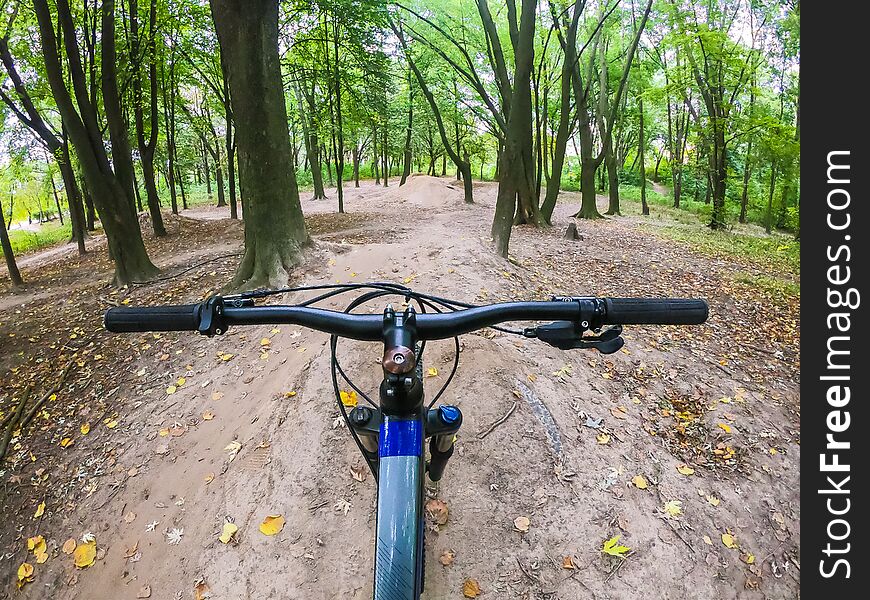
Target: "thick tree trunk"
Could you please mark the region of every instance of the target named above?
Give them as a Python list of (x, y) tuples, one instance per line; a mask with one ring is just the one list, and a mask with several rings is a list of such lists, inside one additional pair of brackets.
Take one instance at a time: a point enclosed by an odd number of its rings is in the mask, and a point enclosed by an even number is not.
[(78, 253), (83, 256), (86, 252), (85, 241), (86, 232), (84, 211), (81, 196), (71, 164), (68, 144), (65, 140), (63, 145), (56, 153), (69, 209), (72, 233), (72, 238), (77, 244)]
[(237, 136), (245, 231), (245, 253), (232, 284), (238, 288), (281, 287), (287, 285), (290, 269), (299, 262), (302, 248), (308, 241), (290, 149), (290, 142), (278, 50), (278, 0), (210, 0), (216, 31), (224, 52)]
[[(143, 281), (158, 271), (149, 259), (142, 240), (138, 219), (128, 196), (112, 169), (102, 141), (92, 105), (87, 97), (77, 92), (77, 104), (83, 115), (78, 113), (64, 82), (64, 74), (56, 45), (51, 13), (46, 0), (34, 0), (34, 7), (38, 22), (46, 73), (55, 101), (78, 157), (87, 184), (99, 209), (103, 227), (106, 233), (110, 255), (115, 263), (115, 284), (126, 284), (136, 280)], [(75, 29), (67, 0), (57, 0), (57, 10), (62, 29), (71, 78), (78, 89), (84, 88), (84, 76), (79, 58)]]
[(709, 228), (714, 229), (724, 229), (726, 225), (726, 206), (727, 162), (725, 133), (723, 125), (716, 128), (712, 152), (712, 167), (709, 180), (711, 188), (713, 206)]
[(491, 231), (497, 253), (507, 259), (511, 229), (514, 222), (538, 225), (540, 220), (538, 199), (534, 196), (535, 180), (533, 150), (531, 80), (534, 58), (535, 24), (537, 3), (533, 0), (522, 0), (521, 12), (514, 45), (515, 65), (509, 112), (505, 134), (505, 146), (501, 168), (502, 177), (498, 189), (496, 209)]
[(136, 198), (135, 173), (127, 124), (124, 113), (117, 81), (117, 67), (118, 61), (116, 51), (115, 26), (115, 0), (106, 0), (102, 3), (101, 58), (101, 66), (102, 70), (101, 85), (105, 114), (111, 141), (113, 170), (135, 210)]

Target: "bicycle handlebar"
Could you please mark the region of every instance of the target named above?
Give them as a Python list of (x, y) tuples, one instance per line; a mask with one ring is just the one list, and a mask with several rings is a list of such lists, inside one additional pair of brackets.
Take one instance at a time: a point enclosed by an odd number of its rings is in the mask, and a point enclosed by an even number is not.
[[(505, 322), (527, 320), (565, 320), (581, 324), (584, 329), (597, 329), (603, 325), (652, 324), (701, 324), (708, 318), (707, 301), (698, 299), (593, 298), (565, 297), (549, 301), (500, 303), (443, 313), (417, 313), (416, 328), (420, 340), (446, 339)], [(110, 332), (196, 331), (221, 334), (225, 332), (204, 323), (204, 319), (212, 320), (209, 310), (216, 310), (225, 326), (278, 324), (299, 325), (342, 337), (366, 341), (382, 340), (384, 316), (353, 314), (317, 308), (289, 306), (234, 306), (220, 302), (210, 305), (208, 301), (200, 304), (150, 307), (118, 307), (107, 310), (104, 320), (105, 328)]]

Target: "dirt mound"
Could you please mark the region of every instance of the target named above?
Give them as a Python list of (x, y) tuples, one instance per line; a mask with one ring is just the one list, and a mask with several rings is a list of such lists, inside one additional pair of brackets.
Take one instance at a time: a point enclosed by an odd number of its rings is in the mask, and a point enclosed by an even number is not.
[(404, 185), (395, 187), (388, 194), (394, 202), (401, 203), (405, 202), (427, 210), (444, 208), (463, 202), (463, 196), (461, 183), (447, 179), (418, 174), (410, 176)]

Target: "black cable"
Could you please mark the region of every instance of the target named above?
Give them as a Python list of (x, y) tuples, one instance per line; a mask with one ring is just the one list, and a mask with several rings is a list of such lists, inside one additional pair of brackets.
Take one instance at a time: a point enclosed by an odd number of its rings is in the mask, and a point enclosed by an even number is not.
[(188, 272), (206, 264), (219, 260), (236, 257), (244, 255), (244, 251), (240, 253), (237, 253), (220, 256), (209, 259), (193, 265), (175, 274), (153, 279), (145, 282), (135, 281), (131, 281), (130, 284), (139, 286), (148, 285), (168, 280), (173, 279)]

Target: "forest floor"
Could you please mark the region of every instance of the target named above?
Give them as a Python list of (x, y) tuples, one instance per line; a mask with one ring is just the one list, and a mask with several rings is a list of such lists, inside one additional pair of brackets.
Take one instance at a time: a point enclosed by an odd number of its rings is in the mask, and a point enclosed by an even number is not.
[[(550, 294), (687, 296), (708, 298), (711, 318), (703, 327), (627, 327), (625, 349), (610, 356), (579, 350), (569, 352), (490, 330), (463, 337), (459, 372), (442, 400), (461, 406), (465, 418), (447, 474), (428, 493), (447, 504), (446, 523), (428, 522), (425, 598), (462, 598), (466, 580), (478, 581), (482, 598), (786, 599), (799, 597), (800, 484), (799, 295), (756, 283), (772, 279), (799, 286), (799, 275), (773, 263), (709, 252), (656, 232), (675, 225), (668, 214), (577, 222), (582, 241), (561, 237), (578, 205), (577, 193), (562, 194), (553, 229), (515, 228), (510, 262), (493, 255), (488, 238), (496, 184), (475, 185), (476, 205), (463, 205), (461, 186), (419, 175), (404, 186), (347, 188), (344, 215), (334, 214), (334, 189), (327, 201), (302, 201), (313, 245), (293, 284), (394, 280), (431, 293), (473, 302), (547, 298)], [(21, 268), (29, 286), (15, 295), (0, 281), (0, 419), (11, 412), (28, 383), (45, 403), (27, 428), (13, 437), (0, 476), (0, 598), (314, 599), (371, 597), (376, 489), (338, 415), (330, 385), (328, 336), (292, 326), (237, 329), (211, 339), (189, 334), (110, 335), (101, 329), (101, 315), (109, 305), (195, 302), (229, 281), (242, 246), (242, 226), (220, 209), (198, 209), (166, 218), (170, 237), (146, 243), (167, 279), (120, 290), (107, 286), (112, 270), (103, 250), (79, 257), (58, 251)], [(365, 390), (377, 385), (379, 350), (374, 344), (345, 343), (338, 348), (342, 365)], [(438, 371), (425, 381), (430, 395), (445, 381), (452, 363), (452, 342), (429, 344), (424, 364)], [(84, 536), (97, 542), (95, 564), (79, 570), (68, 550)], [(267, 515), (282, 515), (287, 523), (277, 536), (267, 537), (257, 528)], [(24, 561), (33, 565), (32, 579), (16, 592), (16, 571)], [(619, 535), (623, 558), (602, 554), (605, 541)], [(239, 527), (229, 545), (217, 540), (227, 520)], [(26, 543), (36, 535), (45, 541), (41, 564)]]

